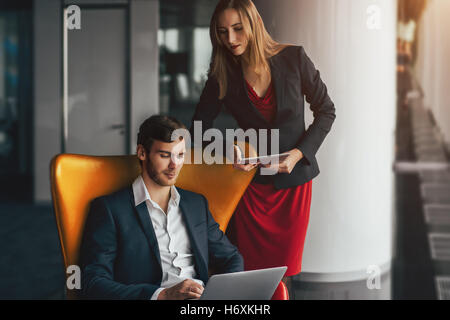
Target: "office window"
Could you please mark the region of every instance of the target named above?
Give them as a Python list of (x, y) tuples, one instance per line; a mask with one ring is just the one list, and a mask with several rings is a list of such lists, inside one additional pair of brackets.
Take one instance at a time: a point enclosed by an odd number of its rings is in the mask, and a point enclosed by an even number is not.
[(31, 195), (32, 137), (32, 117), (31, 94), (32, 61), (31, 42), (32, 35), (31, 22), (31, 2), (25, 1), (19, 4), (11, 1), (9, 7), (7, 2), (1, 4), (7, 6), (0, 11), (0, 186), (0, 197), (4, 200), (13, 200), (13, 196), (24, 196), (27, 200)]

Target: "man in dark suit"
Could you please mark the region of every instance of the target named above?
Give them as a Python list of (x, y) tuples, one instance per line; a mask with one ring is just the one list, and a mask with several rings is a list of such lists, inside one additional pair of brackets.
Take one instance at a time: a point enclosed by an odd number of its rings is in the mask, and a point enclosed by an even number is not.
[(141, 163), (142, 173), (131, 186), (106, 196), (99, 197), (92, 202), (85, 226), (80, 253), (82, 285), (81, 292), (83, 297), (98, 299), (176, 299), (199, 298), (208, 279), (208, 265), (220, 273), (243, 271), (243, 260), (236, 247), (231, 244), (209, 212), (206, 198), (202, 195), (175, 187), (175, 182), (184, 162), (185, 142), (182, 138), (172, 142), (171, 137), (173, 131), (185, 127), (175, 119), (164, 116), (151, 116), (141, 125), (138, 136), (137, 155)]

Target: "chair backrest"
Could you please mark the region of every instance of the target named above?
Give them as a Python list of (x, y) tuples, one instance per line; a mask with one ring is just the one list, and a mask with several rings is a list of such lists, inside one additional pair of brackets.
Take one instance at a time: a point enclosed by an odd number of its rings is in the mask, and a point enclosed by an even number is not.
[[(51, 189), (55, 214), (65, 267), (78, 264), (79, 250), (86, 217), (90, 203), (94, 198), (111, 193), (124, 187), (131, 185), (133, 181), (141, 172), (139, 162), (136, 156), (92, 156), (69, 154), (61, 154), (54, 157), (51, 162)], [(240, 199), (256, 171), (246, 172), (234, 170), (230, 164), (189, 164), (185, 163), (177, 180), (176, 186), (188, 190), (203, 194), (208, 200), (211, 213), (220, 226), (221, 230), (225, 231), (229, 221)], [(68, 289), (67, 298), (76, 297)]]

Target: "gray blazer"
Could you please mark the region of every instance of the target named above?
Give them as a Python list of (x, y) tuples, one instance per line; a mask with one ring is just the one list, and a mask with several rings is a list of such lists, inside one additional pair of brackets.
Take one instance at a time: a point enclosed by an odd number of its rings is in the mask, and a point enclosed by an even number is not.
[[(327, 88), (321, 79), (319, 72), (305, 52), (302, 46), (289, 46), (269, 59), (270, 66), (277, 104), (277, 111), (274, 123), (270, 125), (249, 99), (241, 66), (234, 63), (228, 73), (228, 89), (225, 97), (219, 100), (219, 86), (217, 81), (213, 76), (209, 76), (197, 105), (192, 121), (202, 121), (202, 131), (213, 127), (213, 122), (220, 112), (223, 105), (229, 111), (243, 130), (252, 129), (279, 129), (279, 152), (285, 152), (297, 147), (305, 156), (296, 165), (290, 174), (280, 173), (270, 176), (261, 175), (259, 169), (254, 180), (260, 183), (273, 183), (278, 190), (304, 184), (318, 175), (320, 171), (315, 155), (331, 128), (336, 116), (334, 104), (327, 93)], [(305, 125), (304, 105), (305, 97), (313, 112), (314, 121), (306, 130)], [(193, 125), (191, 125), (191, 136), (195, 139)], [(269, 142), (267, 150), (271, 150)]]

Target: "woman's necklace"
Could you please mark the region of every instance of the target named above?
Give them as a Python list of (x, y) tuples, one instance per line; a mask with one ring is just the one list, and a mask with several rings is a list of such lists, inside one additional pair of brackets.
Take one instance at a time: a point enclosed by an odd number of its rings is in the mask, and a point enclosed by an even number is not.
[[(248, 71), (244, 71), (244, 76), (247, 82), (252, 88), (255, 93), (260, 97), (264, 96), (267, 91), (268, 87), (270, 84), (270, 72), (266, 72), (260, 77), (253, 71), (254, 70), (250, 71), (246, 70)], [(258, 92), (257, 87), (260, 87), (267, 88), (262, 90), (261, 94)]]

